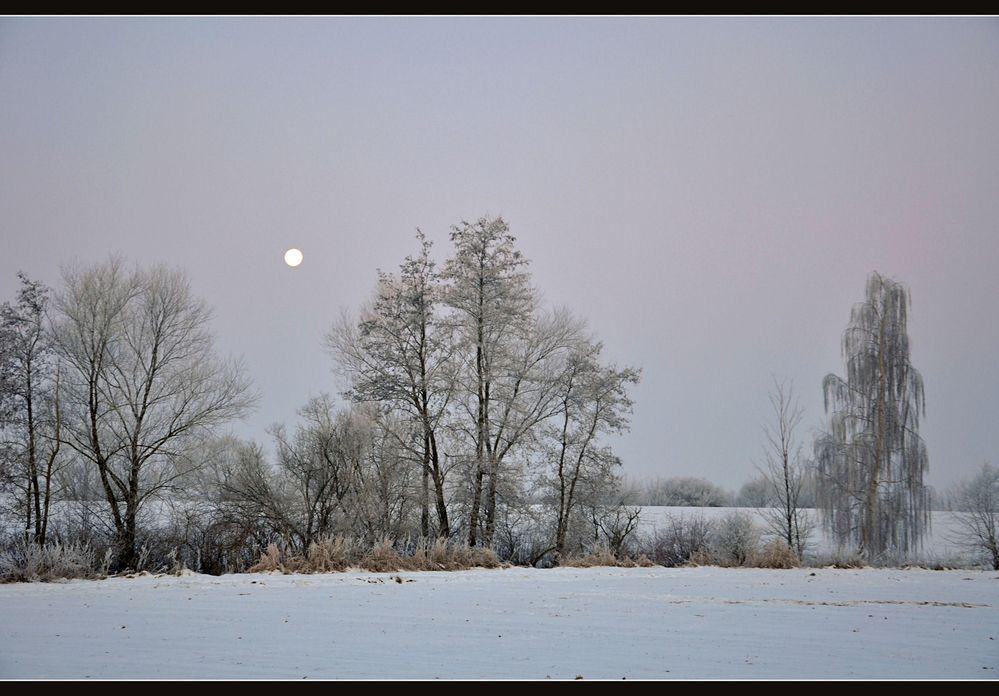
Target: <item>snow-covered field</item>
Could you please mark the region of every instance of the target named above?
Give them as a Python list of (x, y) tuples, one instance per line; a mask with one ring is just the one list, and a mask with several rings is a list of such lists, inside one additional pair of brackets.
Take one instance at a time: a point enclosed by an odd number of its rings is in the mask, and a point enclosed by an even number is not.
[(706, 568), (513, 569), (431, 573), (382, 574), (185, 576), (0, 586), (0, 677), (384, 678), (784, 678), (995, 678), (999, 669), (999, 572), (971, 571), (802, 569), (787, 571)]

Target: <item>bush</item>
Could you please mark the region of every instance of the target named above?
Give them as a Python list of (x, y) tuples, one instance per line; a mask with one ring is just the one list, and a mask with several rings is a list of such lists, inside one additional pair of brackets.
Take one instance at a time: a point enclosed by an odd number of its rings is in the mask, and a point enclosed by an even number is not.
[(959, 484), (953, 496), (954, 503), (958, 511), (953, 513), (959, 529), (952, 539), (970, 552), (974, 558), (991, 567), (995, 570), (999, 570), (999, 468), (985, 463), (972, 480)]
[(724, 566), (743, 566), (755, 555), (760, 539), (760, 532), (749, 514), (737, 511), (728, 513), (715, 524), (713, 532), (710, 536), (709, 548), (714, 561), (718, 564)]
[(711, 531), (711, 526), (702, 515), (692, 515), (688, 517), (681, 515), (677, 517), (670, 516), (666, 518), (665, 526), (655, 530), (651, 537), (640, 545), (640, 553), (652, 563), (668, 567), (682, 566), (690, 562), (695, 554), (706, 552)]
[(0, 580), (7, 582), (49, 582), (62, 579), (87, 579), (99, 577), (95, 551), (88, 545), (74, 542), (68, 543), (53, 542), (43, 547), (22, 541), (18, 541), (10, 545), (0, 553)]

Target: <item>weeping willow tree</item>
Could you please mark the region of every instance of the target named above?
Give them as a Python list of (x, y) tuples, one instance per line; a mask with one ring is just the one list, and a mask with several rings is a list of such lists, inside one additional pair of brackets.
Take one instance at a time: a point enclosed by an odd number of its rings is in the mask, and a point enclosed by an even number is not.
[(874, 272), (867, 281), (866, 300), (854, 306), (841, 344), (846, 366), (845, 379), (831, 373), (823, 381), (825, 408), (830, 417), (828, 430), (817, 438), (815, 447), (819, 478), (819, 495), (826, 527), (841, 546), (852, 545), (871, 562), (916, 551), (929, 524), (929, 493), (923, 482), (928, 465), (927, 450), (918, 430), (920, 418), (925, 416), (925, 400), (922, 377), (910, 364), (907, 316), (910, 300), (908, 291), (900, 284)]

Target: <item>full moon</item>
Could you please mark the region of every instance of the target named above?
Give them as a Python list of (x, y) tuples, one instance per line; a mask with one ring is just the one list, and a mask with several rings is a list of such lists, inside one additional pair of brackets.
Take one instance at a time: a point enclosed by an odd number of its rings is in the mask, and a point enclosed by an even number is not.
[(298, 248), (291, 248), (286, 251), (284, 255), (284, 260), (287, 265), (291, 267), (296, 267), (302, 263), (303, 259), (303, 254)]

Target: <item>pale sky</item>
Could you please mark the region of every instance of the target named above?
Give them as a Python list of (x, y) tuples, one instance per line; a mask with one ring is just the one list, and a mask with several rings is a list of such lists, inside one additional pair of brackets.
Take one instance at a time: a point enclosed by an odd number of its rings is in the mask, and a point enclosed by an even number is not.
[[(869, 272), (876, 269), (911, 288), (912, 362), (924, 376), (928, 411), (922, 430), (930, 455), (929, 482), (943, 489), (987, 460), (999, 459), (999, 19), (974, 19), (0, 19), (0, 299), (14, 297), (17, 271), (56, 285), (62, 263), (101, 261), (114, 251), (142, 264), (162, 261), (187, 269), (194, 289), (216, 308), (215, 328), (222, 351), (243, 356), (262, 398), (257, 412), (234, 430), (264, 441), (269, 423), (291, 420), (310, 394), (338, 389), (321, 338), (341, 309), (355, 309), (373, 290), (376, 268), (392, 269), (412, 250), (417, 225), (434, 240), (443, 259), (449, 225), (490, 213), (506, 217), (547, 299), (587, 317), (614, 360), (643, 368), (631, 433), (615, 443), (630, 476), (703, 476), (734, 489), (750, 476), (760, 451), (771, 374), (793, 378), (805, 408), (804, 438), (823, 423), (821, 379), (842, 369), (840, 337)], [(299, 269), (285, 267), (281, 255), (292, 245), (306, 253)]]

